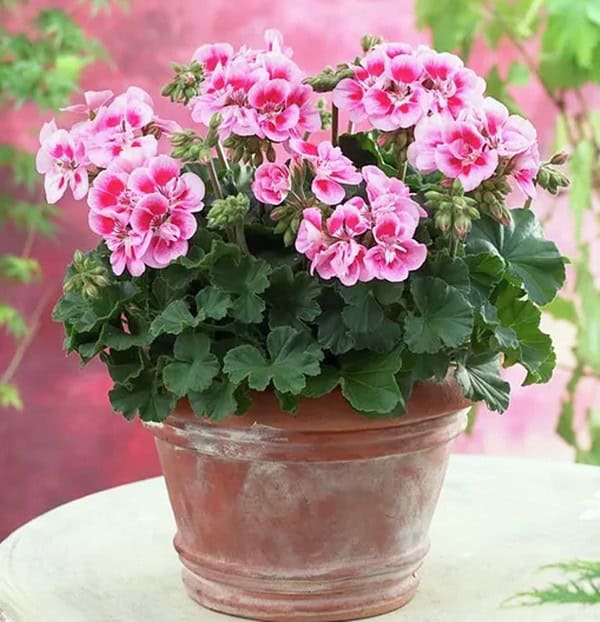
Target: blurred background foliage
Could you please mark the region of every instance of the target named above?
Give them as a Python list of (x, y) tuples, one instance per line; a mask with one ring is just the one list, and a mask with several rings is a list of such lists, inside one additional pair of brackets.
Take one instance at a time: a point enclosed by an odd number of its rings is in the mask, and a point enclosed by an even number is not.
[[(55, 110), (67, 103), (72, 93), (77, 90), (82, 71), (89, 65), (99, 59), (107, 59), (106, 53), (98, 42), (88, 37), (65, 10), (49, 8), (36, 11), (16, 32), (0, 25), (0, 113), (9, 107), (34, 106), (41, 110)], [(37, 235), (50, 236), (54, 230), (54, 208), (42, 202), (38, 175), (35, 170), (34, 155), (13, 145), (4, 143), (0, 137), (0, 177), (3, 183), (0, 192), (0, 231), (13, 230), (22, 232), (23, 244), (18, 253), (0, 253), (0, 328), (11, 337), (13, 347), (5, 367), (0, 370), (0, 407), (22, 408), (22, 402), (18, 389), (14, 382), (15, 373), (33, 336), (46, 300), (42, 294), (38, 304), (29, 317), (25, 317), (19, 309), (10, 302), (10, 293), (18, 286), (31, 284), (41, 279), (42, 271), (39, 263), (32, 255), (33, 244)], [(0, 24), (21, 16), (26, 0), (0, 0)], [(93, 12), (109, 8), (110, 0), (92, 0), (88, 2)]]
[[(569, 174), (572, 184), (568, 194), (577, 252), (571, 257), (574, 287), (549, 304), (545, 311), (556, 318), (570, 323), (576, 328), (576, 342), (573, 348), (575, 363), (569, 370), (570, 375), (556, 431), (575, 451), (577, 462), (600, 464), (600, 408), (592, 406), (586, 410), (586, 434), (576, 434), (574, 418), (576, 394), (584, 378), (600, 383), (600, 290), (591, 271), (592, 244), (598, 244), (600, 219), (598, 197), (600, 190), (600, 102), (591, 100), (591, 86), (600, 84), (600, 0), (416, 0), (415, 5), (419, 27), (431, 29), (434, 47), (440, 50), (457, 51), (468, 64), (475, 44), (488, 48), (499, 61), (503, 57), (499, 47), (509, 45), (518, 57), (507, 69), (494, 64), (487, 75), (488, 93), (504, 102), (511, 111), (519, 113), (520, 109), (512, 93), (535, 80), (541, 86), (550, 106), (556, 110), (554, 150), (570, 153)], [(546, 223), (552, 216), (555, 203), (545, 215)]]

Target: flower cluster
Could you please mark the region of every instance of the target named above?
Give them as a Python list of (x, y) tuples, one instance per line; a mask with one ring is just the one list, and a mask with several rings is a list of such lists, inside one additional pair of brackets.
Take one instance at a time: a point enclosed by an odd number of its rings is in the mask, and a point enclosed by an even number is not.
[(414, 128), (415, 141), (408, 147), (408, 160), (422, 174), (440, 170), (448, 179), (459, 179), (465, 191), (471, 191), (496, 174), (511, 175), (520, 189), (528, 196), (535, 196), (534, 180), (540, 165), (536, 131), (530, 123), (517, 115), (510, 115), (504, 106), (492, 98), (484, 98), (485, 81), (464, 65), (457, 56), (447, 53), (438, 53), (424, 46), (414, 49), (407, 44), (383, 43), (374, 47), (354, 69), (354, 77), (341, 80), (333, 92), (333, 101), (341, 110), (345, 110), (353, 122), (368, 122), (372, 127), (385, 132)]
[(357, 196), (336, 207), (324, 223), (321, 210), (314, 208), (305, 208), (296, 241), (296, 249), (311, 261), (311, 273), (315, 272), (325, 279), (336, 277), (347, 287), (359, 282), (378, 279), (396, 282), (405, 280), (410, 272), (422, 266), (427, 255), (426, 246), (413, 239), (420, 217), (427, 215), (410, 196), (408, 189), (400, 179), (389, 178), (375, 166), (367, 166), (362, 169), (362, 177), (366, 183), (367, 200)]
[(171, 132), (180, 128), (176, 123), (161, 119), (155, 115), (152, 99), (146, 92), (137, 87), (129, 87), (126, 92), (113, 98), (112, 90), (85, 92), (85, 104), (71, 106), (63, 110), (84, 115), (85, 119), (74, 124), (70, 130), (58, 129), (54, 120), (44, 124), (40, 133), (40, 148), (37, 154), (36, 165), (38, 172), (46, 176), (44, 182), (47, 201), (55, 204), (70, 186), (75, 199), (79, 200), (85, 197), (89, 188), (88, 174), (107, 167), (120, 155), (147, 158), (157, 155), (158, 145), (157, 137), (163, 132)]
[(163, 268), (176, 258), (187, 254), (188, 241), (196, 230), (197, 224), (193, 213), (203, 208), (204, 186), (200, 178), (190, 173), (181, 174), (179, 161), (158, 154), (158, 137), (164, 132), (170, 133), (180, 128), (176, 123), (155, 116), (151, 97), (140, 88), (131, 87), (124, 93), (115, 97), (111, 91), (86, 92), (84, 104), (72, 106), (64, 110), (85, 115), (85, 119), (74, 124), (70, 130), (58, 129), (54, 121), (44, 124), (40, 134), (40, 147), (36, 160), (38, 172), (45, 174), (46, 197), (49, 203), (57, 202), (70, 186), (75, 199), (81, 200), (87, 196), (90, 228), (104, 239), (111, 254), (110, 260), (114, 273), (120, 276), (126, 269), (133, 277), (142, 274), (146, 267)]
[(420, 172), (427, 173), (438, 170), (450, 179), (459, 179), (465, 191), (473, 190), (500, 170), (505, 174), (511, 174), (518, 187), (529, 197), (535, 196), (534, 180), (540, 167), (536, 130), (530, 122), (517, 115), (510, 115), (505, 106), (492, 98), (486, 98), (478, 108), (466, 109), (456, 120), (435, 114), (422, 120), (415, 128), (415, 140), (408, 148), (408, 159)]
[(244, 137), (253, 136), (277, 143), (320, 129), (321, 124), (318, 109), (312, 100), (312, 88), (302, 83), (304, 75), (291, 57), (291, 51), (283, 46), (281, 35), (277, 31), (269, 30), (265, 33), (266, 49), (257, 50), (243, 47), (236, 54), (229, 44), (202, 45), (195, 53), (193, 59), (204, 67), (204, 76), (198, 96), (191, 100), (192, 119), (207, 126), (215, 114), (220, 117), (219, 134), (222, 141), (233, 135)]
[(430, 113), (448, 113), (455, 117), (467, 106), (477, 105), (481, 101), (486, 83), (471, 70), (466, 68), (458, 57), (448, 53), (438, 53), (424, 46), (414, 49), (406, 43), (381, 43), (367, 53), (361, 64), (354, 66), (354, 77), (341, 80), (333, 92), (333, 101), (340, 109), (348, 111), (352, 122), (368, 121), (374, 128), (384, 131), (411, 128)]
[(126, 157), (120, 157), (96, 178), (88, 196), (90, 228), (104, 239), (111, 253), (111, 265), (116, 275), (122, 274), (126, 268), (132, 276), (138, 276), (144, 272), (146, 266), (154, 268), (164, 268), (175, 259), (187, 254), (189, 240), (196, 231), (197, 223), (193, 213), (202, 210), (205, 189), (202, 180), (193, 173), (180, 173), (180, 162), (168, 156), (160, 155), (149, 159), (145, 166), (138, 166)]

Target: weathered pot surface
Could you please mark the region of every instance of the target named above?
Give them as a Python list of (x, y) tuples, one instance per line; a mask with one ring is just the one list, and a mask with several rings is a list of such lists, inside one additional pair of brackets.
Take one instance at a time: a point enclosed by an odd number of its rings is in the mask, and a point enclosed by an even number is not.
[(178, 528), (174, 543), (183, 564), (183, 580), (190, 596), (206, 607), (248, 618), (283, 622), (348, 620), (375, 615), (401, 607), (412, 598), (418, 585), (418, 570), (428, 549), (428, 531), (447, 466), (451, 440), (464, 429), (468, 404), (454, 380), (441, 384), (429, 382), (415, 385), (406, 416), (394, 419), (369, 419), (354, 413), (339, 393), (301, 402), (296, 417), (280, 412), (275, 397), (271, 393), (255, 394), (252, 409), (242, 417), (231, 416), (218, 424), (195, 418), (184, 401), (164, 423), (148, 425), (155, 438)]

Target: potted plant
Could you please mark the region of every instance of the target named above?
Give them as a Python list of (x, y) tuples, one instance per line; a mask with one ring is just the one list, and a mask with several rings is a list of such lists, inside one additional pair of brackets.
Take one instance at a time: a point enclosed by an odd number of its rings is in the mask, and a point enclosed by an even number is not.
[[(464, 427), (466, 409), (475, 401), (501, 412), (509, 405), (509, 387), (499, 369), (519, 363), (527, 370), (526, 384), (548, 381), (555, 363), (550, 337), (539, 330), (540, 306), (552, 300), (565, 278), (564, 261), (554, 244), (544, 239), (530, 204), (538, 185), (553, 190), (567, 182), (554, 167), (563, 155), (541, 164), (534, 126), (485, 95), (485, 82), (453, 55), (365, 36), (361, 58), (306, 79), (276, 31), (267, 31), (265, 48), (235, 50), (228, 44), (202, 45), (189, 65), (175, 65), (175, 76), (163, 93), (190, 108), (192, 121), (206, 128), (201, 134), (156, 117), (150, 96), (134, 86), (115, 98), (109, 91), (87, 93), (81, 119), (66, 131), (49, 122), (42, 130), (37, 169), (44, 174), (48, 201), (56, 202), (69, 186), (77, 199), (87, 199), (90, 228), (103, 239), (95, 250), (74, 255), (54, 317), (66, 327), (66, 351), (78, 353), (84, 363), (99, 356), (116, 384), (110, 393), (111, 406), (130, 420), (137, 414), (155, 436), (178, 529), (174, 544), (184, 565), (184, 582), (192, 598), (219, 611), (266, 620), (343, 620), (389, 611), (409, 601), (418, 585), (417, 573), (428, 547), (427, 533), (446, 468), (450, 442)], [(157, 155), (162, 135), (170, 134), (172, 155)], [(316, 93), (330, 93), (331, 105), (316, 101)], [(340, 135), (340, 115), (349, 129)], [(330, 125), (330, 139), (318, 133)]]

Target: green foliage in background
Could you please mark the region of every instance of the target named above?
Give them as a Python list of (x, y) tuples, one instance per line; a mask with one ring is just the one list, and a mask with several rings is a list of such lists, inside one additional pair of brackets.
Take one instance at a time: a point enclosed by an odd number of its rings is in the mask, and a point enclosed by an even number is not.
[[(541, 86), (550, 105), (557, 112), (555, 147), (571, 154), (569, 177), (573, 180), (569, 198), (578, 253), (573, 259), (576, 292), (574, 297), (563, 294), (545, 309), (555, 317), (573, 324), (577, 332), (575, 350), (576, 366), (572, 369), (557, 429), (558, 434), (575, 449), (577, 461), (600, 465), (600, 411), (592, 408), (587, 411), (590, 444), (584, 446), (576, 435), (573, 422), (576, 392), (584, 378), (600, 382), (600, 291), (590, 271), (592, 244), (599, 244), (600, 216), (598, 197), (600, 190), (600, 109), (591, 102), (589, 94), (600, 82), (600, 0), (417, 0), (415, 4), (419, 26), (431, 28), (434, 46), (440, 50), (459, 50), (467, 63), (475, 41), (479, 39), (500, 58), (499, 46), (512, 47), (517, 59), (506, 69), (494, 64), (487, 75), (488, 93), (502, 101), (514, 112), (520, 111), (514, 94), (534, 80)], [(553, 216), (549, 211), (546, 221)]]
[(505, 604), (513, 605), (530, 606), (549, 604), (577, 604), (600, 605), (600, 562), (596, 561), (577, 560), (568, 562), (557, 563), (544, 566), (541, 570), (552, 570), (559, 571), (563, 576), (562, 580), (553, 582), (547, 587), (522, 592), (510, 598)]
[[(89, 38), (67, 13), (58, 9), (45, 9), (37, 12), (28, 24), (21, 24), (23, 31), (12, 31), (0, 24), (0, 113), (10, 107), (19, 107), (27, 103), (42, 109), (53, 109), (65, 105), (76, 90), (83, 69), (96, 60), (107, 57), (98, 42)], [(0, 329), (13, 343), (12, 355), (5, 368), (0, 371), (0, 407), (22, 408), (22, 402), (14, 380), (15, 373), (30, 342), (47, 299), (43, 295), (38, 306), (29, 318), (25, 318), (10, 301), (8, 297), (13, 286), (31, 284), (40, 279), (42, 270), (36, 259), (31, 256), (34, 240), (38, 235), (47, 236), (52, 235), (55, 209), (41, 202), (34, 162), (34, 155), (9, 144), (2, 143), (0, 138), (0, 175), (8, 180), (0, 191), (0, 236), (8, 229), (23, 233), (24, 243), (20, 252), (13, 254), (0, 252)], [(0, 0), (0, 22), (17, 21), (19, 9), (26, 3), (19, 0)], [(105, 0), (91, 0), (92, 10), (104, 9), (110, 3)]]

